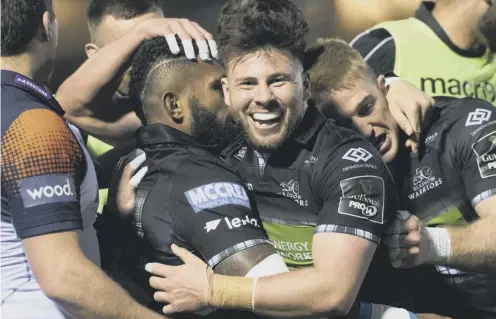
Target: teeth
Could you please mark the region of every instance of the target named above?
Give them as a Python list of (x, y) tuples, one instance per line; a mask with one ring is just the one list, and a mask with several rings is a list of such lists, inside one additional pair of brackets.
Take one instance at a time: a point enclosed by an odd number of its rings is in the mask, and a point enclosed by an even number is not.
[(281, 112), (279, 110), (278, 112), (262, 113), (253, 113), (252, 116), (254, 120), (261, 121), (267, 121), (276, 119), (281, 116)]

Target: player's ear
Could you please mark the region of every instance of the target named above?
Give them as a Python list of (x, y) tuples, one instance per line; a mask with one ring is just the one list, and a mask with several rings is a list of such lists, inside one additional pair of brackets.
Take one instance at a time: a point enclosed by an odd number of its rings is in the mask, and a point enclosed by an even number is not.
[(378, 76), (376, 80), (378, 86), (381, 92), (385, 95), (386, 95), (388, 90), (388, 86), (386, 84), (386, 80), (385, 76), (381, 74), (381, 75)]
[(183, 121), (184, 117), (184, 106), (179, 103), (179, 99), (178, 95), (173, 92), (168, 91), (170, 92), (165, 92), (162, 97), (162, 102), (163, 108), (170, 118), (175, 122), (179, 123)]

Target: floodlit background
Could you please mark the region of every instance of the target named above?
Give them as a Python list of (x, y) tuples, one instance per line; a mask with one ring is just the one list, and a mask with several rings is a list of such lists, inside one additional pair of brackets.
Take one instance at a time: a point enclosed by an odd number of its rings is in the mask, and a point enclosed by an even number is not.
[[(309, 43), (313, 43), (319, 37), (339, 36), (349, 41), (358, 33), (381, 21), (406, 18), (413, 15), (421, 0), (292, 0), (304, 13), (310, 26)], [(54, 92), (57, 86), (68, 76), (85, 60), (84, 45), (89, 41), (89, 37), (86, 24), (86, 12), (87, 0), (54, 0), (57, 17), (59, 24), (59, 49), (56, 69), (52, 81), (52, 89)], [(215, 35), (215, 29), (218, 13), (226, 0), (164, 0), (163, 5), (165, 17), (178, 17), (187, 18), (197, 22), (210, 32)]]

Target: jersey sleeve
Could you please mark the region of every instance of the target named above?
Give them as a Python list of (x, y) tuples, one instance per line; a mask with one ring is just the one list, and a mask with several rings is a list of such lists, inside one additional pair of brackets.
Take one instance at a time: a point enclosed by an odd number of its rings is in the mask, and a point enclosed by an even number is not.
[(449, 138), (451, 145), (450, 155), (453, 160), (454, 164), (461, 172), (467, 195), (474, 207), (482, 201), (496, 194), (496, 111), (494, 107), (486, 101), (475, 99), (464, 99), (464, 103), (457, 107), (461, 114), (451, 128)]
[(201, 255), (210, 266), (214, 267), (224, 259), (239, 251), (262, 244), (270, 244), (264, 231), (261, 226), (261, 222), (255, 206), (243, 182), (231, 171), (224, 165), (218, 163), (214, 160), (206, 159), (199, 161), (191, 159), (183, 162), (179, 169), (178, 179), (171, 199), (174, 204), (168, 209), (171, 213), (175, 228), (188, 245)]
[(392, 73), (394, 72), (396, 50), (394, 40), (390, 33), (384, 29), (374, 29), (376, 30), (366, 31), (356, 36), (350, 43), (351, 46), (358, 51), (373, 70), (376, 75)]
[(321, 171), (321, 177), (315, 186), (317, 190), (321, 190), (321, 196), (323, 203), (323, 207), (319, 214), (318, 224), (315, 232), (332, 232), (343, 233), (363, 238), (379, 244), (386, 223), (394, 218), (396, 213), (397, 199), (394, 183), (388, 169), (379, 154), (374, 147), (364, 140), (358, 139), (351, 142), (346, 142), (333, 151)]
[(56, 232), (78, 229), (82, 229), (82, 219), (79, 202), (79, 184), (84, 168), (84, 159), (82, 149), (62, 118), (50, 110), (42, 109), (30, 109), (20, 114), (10, 125), (4, 134), (1, 147), (2, 193), (7, 199), (10, 215), (17, 234), (20, 238), (24, 238)]

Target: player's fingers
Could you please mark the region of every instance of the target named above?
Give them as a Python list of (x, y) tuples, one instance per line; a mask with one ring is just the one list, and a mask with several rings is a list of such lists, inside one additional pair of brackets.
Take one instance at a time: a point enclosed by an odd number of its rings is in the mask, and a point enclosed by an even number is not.
[(137, 173), (133, 175), (131, 179), (129, 180), (129, 184), (133, 186), (135, 188), (137, 187), (143, 178), (146, 174), (148, 170), (148, 167), (146, 166), (142, 168), (141, 168)]
[(170, 32), (165, 34), (165, 38), (170, 49), (171, 53), (176, 55), (180, 53), (180, 49), (176, 39), (175, 34), (171, 33), (173, 32), (171, 30)]
[(214, 59), (218, 59), (218, 51), (217, 44), (212, 35), (212, 34), (207, 31), (197, 23), (193, 21), (190, 22), (202, 33), (206, 40), (210, 54)]
[(196, 57), (194, 49), (192, 42), (192, 37), (184, 28), (180, 23), (176, 22), (170, 24), (170, 26), (174, 34), (177, 34), (181, 41), (184, 51), (186, 58), (191, 60), (196, 58), (194, 57)]
[(162, 312), (167, 315), (168, 314), (170, 314), (178, 312), (178, 310), (176, 310), (175, 306), (171, 304), (167, 305), (162, 308)]
[(145, 266), (145, 270), (149, 273), (159, 277), (167, 277), (173, 270), (175, 266), (170, 266), (159, 263), (147, 263)]
[(415, 104), (406, 109), (405, 113), (407, 113), (405, 115), (408, 119), (410, 125), (413, 129), (413, 132), (416, 139), (414, 140), (418, 142), (420, 138), (421, 131), (422, 113), (422, 109), (420, 105), (416, 104)]
[(415, 246), (410, 248), (409, 249), (408, 251), (411, 256), (414, 257), (418, 256), (420, 253), (420, 248), (419, 246)]
[(406, 115), (401, 111), (400, 111), (399, 107), (391, 107), (390, 110), (398, 125), (403, 132), (408, 136), (412, 136), (414, 133), (414, 129)]
[(412, 215), (403, 225), (404, 227), (402, 231), (402, 232), (409, 233), (413, 231), (420, 230), (421, 226), (421, 222), (419, 218), (415, 216)]
[(199, 263), (204, 264), (204, 262), (196, 256), (187, 250), (174, 244), (172, 244), (171, 248), (173, 253), (177, 256), (186, 264), (197, 264)]
[(198, 47), (199, 53), (198, 51), (199, 57), (203, 60), (211, 60), (208, 47), (207, 40), (204, 35), (197, 27), (193, 22), (186, 19), (179, 19), (182, 26), (188, 33), (196, 43)]
[(124, 168), (121, 177), (120, 183), (121, 185), (126, 184), (130, 181), (137, 168), (139, 167), (145, 162), (146, 158), (146, 153), (139, 149), (135, 151), (139, 153), (141, 153), (140, 154), (129, 162)]
[(163, 303), (165, 303), (169, 301), (168, 298), (168, 294), (166, 292), (162, 291), (156, 291), (153, 296), (155, 301)]
[(189, 21), (196, 27), (196, 29), (202, 33), (206, 40), (213, 40), (213, 38), (212, 34), (207, 31), (197, 23), (193, 21)]

